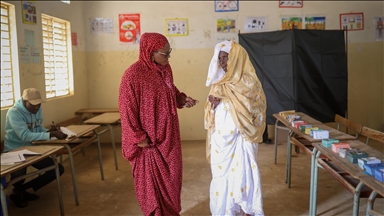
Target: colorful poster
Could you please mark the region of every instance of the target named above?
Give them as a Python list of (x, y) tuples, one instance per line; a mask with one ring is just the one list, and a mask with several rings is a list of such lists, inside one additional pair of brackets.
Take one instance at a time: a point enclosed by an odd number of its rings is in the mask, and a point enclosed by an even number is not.
[(383, 19), (384, 21), (384, 16), (380, 16), (382, 17), (374, 17), (375, 29), (375, 39), (378, 40), (384, 40), (383, 32), (384, 28)]
[(165, 35), (170, 36), (187, 36), (188, 34), (188, 19), (186, 18), (174, 18), (172, 19), (166, 19), (165, 22)]
[(254, 32), (267, 31), (267, 17), (246, 17), (245, 20), (245, 28), (244, 26), (245, 32)]
[(37, 22), (36, 8), (33, 2), (34, 1), (24, 1), (24, 0), (20, 3), (22, 3), (22, 17), (23, 23), (28, 24), (36, 24)]
[(214, 4), (215, 12), (226, 12), (235, 11), (239, 11), (239, 1), (237, 0), (231, 0), (219, 1), (215, 0)]
[(71, 36), (72, 46), (77, 46), (77, 33), (73, 32), (72, 31)]
[(303, 6), (303, 0), (289, 1), (279, 0), (279, 7), (282, 8), (302, 8)]
[(305, 17), (305, 29), (314, 30), (325, 30), (325, 16), (310, 16)]
[(218, 18), (216, 24), (217, 22), (217, 32), (220, 33), (227, 33), (236, 32), (236, 23), (235, 19), (225, 18)]
[(348, 13), (344, 14), (340, 14), (340, 29), (345, 29), (349, 31), (359, 30), (363, 30), (364, 28), (364, 18), (363, 13)]
[(119, 37), (121, 42), (139, 43), (140, 39), (140, 14), (119, 14)]
[(113, 28), (113, 19), (111, 18), (92, 18), (91, 21), (91, 33), (94, 34), (112, 34), (114, 33)]
[(282, 20), (282, 30), (287, 30), (298, 29), (302, 29), (302, 17), (283, 17)]

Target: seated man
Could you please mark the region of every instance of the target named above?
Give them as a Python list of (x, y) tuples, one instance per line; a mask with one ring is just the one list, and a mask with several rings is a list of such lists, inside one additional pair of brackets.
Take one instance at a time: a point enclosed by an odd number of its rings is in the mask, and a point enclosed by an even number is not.
[[(60, 139), (64, 139), (68, 136), (61, 132), (56, 126), (52, 126), (50, 130), (48, 130), (42, 126), (43, 121), (41, 103), (45, 102), (41, 97), (39, 89), (29, 88), (24, 90), (23, 95), (7, 112), (5, 126), (6, 134), (4, 138), (5, 144), (4, 152), (7, 152), (23, 146), (32, 146), (32, 141), (43, 140), (48, 140), (53, 137)], [(39, 198), (39, 196), (28, 192), (25, 190), (32, 188), (36, 191), (47, 184), (56, 179), (55, 170), (51, 170), (46, 172), (34, 179), (26, 183), (25, 180), (21, 180), (13, 184), (14, 187), (13, 192), (10, 196), (10, 199), (15, 202), (16, 206), (22, 208), (28, 205), (27, 201), (35, 200)], [(42, 169), (54, 164), (53, 158), (46, 158), (32, 165), (35, 169)], [(19, 176), (26, 174), (26, 167), (11, 174), (11, 180)], [(64, 171), (63, 165), (59, 164), (59, 170), (61, 176)]]

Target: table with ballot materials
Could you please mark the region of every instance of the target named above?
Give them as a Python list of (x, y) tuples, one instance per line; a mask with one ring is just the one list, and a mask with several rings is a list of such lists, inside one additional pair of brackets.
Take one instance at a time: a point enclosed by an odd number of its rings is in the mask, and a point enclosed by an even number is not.
[[(354, 198), (353, 211), (353, 215), (357, 216), (359, 211), (359, 206), (360, 192), (364, 185), (365, 185), (373, 190), (368, 200), (367, 211), (368, 216), (373, 210), (373, 202), (377, 194), (379, 194), (384, 197), (384, 183), (380, 182), (373, 176), (367, 174), (365, 170), (361, 168), (355, 163), (351, 163), (349, 159), (341, 157), (338, 153), (334, 152), (332, 148), (326, 147), (320, 142), (313, 143), (314, 148), (313, 150), (311, 168), (310, 196), (310, 206), (309, 215), (316, 215), (317, 205), (316, 206), (317, 198), (318, 172), (318, 168), (322, 168), (323, 160), (319, 156), (324, 155), (330, 160), (345, 172), (347, 172), (350, 176), (359, 181), (355, 189)], [(349, 143), (351, 148), (355, 148), (367, 153), (370, 157), (374, 157), (383, 160), (384, 158), (384, 154), (370, 146), (358, 140), (348, 140), (343, 142)]]
[[(274, 117), (283, 124), (285, 125), (289, 132), (288, 134), (287, 147), (286, 173), (286, 182), (289, 189), (291, 185), (291, 171), (292, 153), (292, 149), (291, 138), (298, 137), (306, 141), (310, 144), (310, 143), (317, 142), (321, 141), (321, 139), (316, 139), (297, 128), (292, 125), (292, 123), (282, 116), (278, 114), (273, 114)], [(309, 124), (313, 127), (317, 127), (329, 131), (329, 138), (340, 140), (352, 140), (356, 139), (356, 137), (343, 132), (326, 125), (304, 113), (301, 112), (297, 112), (294, 114), (300, 116), (301, 120)]]
[(97, 136), (97, 142), (99, 162), (101, 177), (102, 180), (104, 180), (104, 176), (101, 151), (100, 142), (99, 136), (97, 130), (101, 125), (70, 125), (64, 128), (70, 131), (76, 136), (70, 136), (66, 139), (53, 139), (49, 140), (37, 141), (32, 142), (33, 144), (38, 145), (59, 145), (64, 147), (67, 151), (69, 157), (73, 183), (75, 198), (76, 205), (79, 205), (77, 185), (76, 182), (76, 177), (72, 152), (71, 147), (78, 145), (80, 145), (85, 142), (89, 142), (90, 139), (94, 137), (91, 136)]
[[(51, 170), (55, 170), (57, 186), (58, 195), (61, 215), (64, 215), (64, 210), (60, 182), (60, 177), (58, 165), (56, 158), (56, 153), (63, 148), (63, 146), (51, 145), (45, 145), (43, 146), (25, 146), (3, 154), (1, 156), (1, 172), (0, 170), (1, 177), (5, 177), (16, 171), (21, 169), (26, 168), (39, 161), (48, 157), (50, 157), (54, 160), (54, 165), (47, 167), (43, 169), (37, 170), (18, 177), (9, 181), (6, 185), (11, 185), (23, 179)], [(8, 211), (6, 201), (6, 195), (9, 188), (8, 186), (4, 187), (0, 183), (1, 191), (1, 203), (3, 214), (4, 216), (8, 216)]]
[(104, 126), (108, 127), (104, 130), (98, 131), (98, 135), (100, 135), (108, 131), (110, 131), (110, 133), (112, 145), (114, 156), (115, 165), (115, 169), (118, 170), (118, 165), (116, 153), (115, 139), (113, 129), (114, 126), (120, 126), (120, 114), (117, 112), (111, 112), (107, 113), (104, 113), (96, 116), (84, 121), (84, 124), (88, 124), (90, 125), (95, 124)]

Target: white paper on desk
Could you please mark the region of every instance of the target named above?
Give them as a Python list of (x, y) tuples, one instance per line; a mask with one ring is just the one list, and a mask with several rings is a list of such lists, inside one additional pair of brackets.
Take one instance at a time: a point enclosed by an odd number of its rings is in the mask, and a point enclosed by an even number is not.
[(12, 165), (17, 162), (20, 162), (25, 161), (25, 157), (17, 152), (10, 152), (2, 154), (0, 159), (1, 161), (1, 165)]
[(41, 155), (41, 153), (34, 152), (26, 149), (22, 149), (24, 150), (17, 151), (17, 153), (22, 155), (24, 156), (28, 156)]
[(60, 129), (63, 133), (68, 135), (69, 136), (65, 139), (71, 139), (69, 138), (75, 137), (78, 135), (69, 129), (65, 127), (60, 127)]

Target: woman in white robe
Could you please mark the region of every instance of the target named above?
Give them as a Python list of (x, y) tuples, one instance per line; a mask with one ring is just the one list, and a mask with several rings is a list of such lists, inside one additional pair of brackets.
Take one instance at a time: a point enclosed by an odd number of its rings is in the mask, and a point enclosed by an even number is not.
[(262, 141), (262, 136), (265, 126), (266, 99), (261, 84), (250, 61), (247, 53), (242, 46), (233, 41), (225, 41), (216, 45), (213, 58), (210, 63), (206, 86), (212, 86), (205, 107), (205, 127), (207, 131), (207, 159), (211, 166), (212, 178), (210, 189), (210, 208), (212, 215), (264, 215), (262, 203), (262, 199), (260, 175), (256, 160), (258, 148), (258, 143)]

